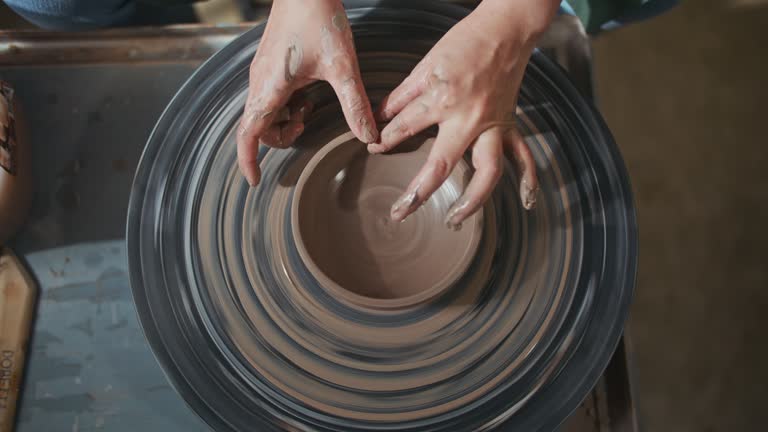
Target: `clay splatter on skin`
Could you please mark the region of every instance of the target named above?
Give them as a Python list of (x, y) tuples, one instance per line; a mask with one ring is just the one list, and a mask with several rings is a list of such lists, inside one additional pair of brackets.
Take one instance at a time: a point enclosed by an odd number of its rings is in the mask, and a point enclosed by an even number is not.
[(303, 57), (303, 51), (298, 43), (294, 42), (291, 42), (286, 53), (285, 60), (285, 80), (288, 84), (293, 81), (297, 73)]
[(400, 137), (398, 136), (409, 137), (414, 135), (400, 115), (393, 120), (395, 127), (391, 128), (386, 131), (387, 138), (390, 139)]
[(278, 89), (278, 85), (279, 75), (274, 74), (278, 76), (272, 76), (264, 80), (261, 87), (260, 92), (248, 99), (245, 106), (243, 116), (243, 121), (237, 132), (239, 136), (246, 137), (250, 135), (252, 127), (255, 121), (264, 119), (274, 114), (273, 110), (267, 108), (267, 102)]
[(437, 66), (426, 79), (426, 85), (429, 90), (428, 94), (435, 107), (447, 110), (456, 106), (458, 101), (455, 92), (451, 90), (452, 87), (450, 82), (441, 66)]
[(418, 193), (420, 186), (417, 186), (413, 191), (403, 196), (396, 201), (393, 205), (391, 209), (391, 218), (397, 220), (402, 219), (406, 212), (410, 210), (417, 204), (418, 200)]
[(537, 188), (532, 188), (529, 183), (526, 179), (522, 179), (520, 187), (520, 194), (523, 206), (526, 210), (530, 210), (535, 207), (536, 203), (536, 197), (538, 190)]
[(447, 214), (445, 220), (445, 225), (450, 229), (457, 231), (462, 228), (462, 222), (460, 222), (462, 216), (465, 211), (469, 206), (470, 202), (467, 198), (463, 197), (453, 205)]
[(321, 46), (321, 52), (320, 61), (327, 66), (332, 66), (337, 57), (345, 61), (352, 55), (353, 48), (352, 37), (350, 32), (346, 31), (339, 35), (333, 32), (326, 26), (322, 26), (320, 30)]
[(450, 222), (446, 222), (446, 227), (456, 232), (461, 230), (463, 226), (461, 222), (455, 223), (456, 222), (452, 222), (448, 221)]
[(342, 11), (337, 13), (333, 16), (331, 21), (333, 26), (334, 27), (339, 31), (344, 31), (347, 27), (347, 19), (346, 14)]
[(253, 106), (263, 112), (267, 101), (271, 99), (276, 92), (283, 86), (282, 82), (279, 82), (279, 74), (271, 74), (265, 79), (264, 79), (257, 99)]
[(321, 29), (321, 51), (322, 55), (321, 60), (324, 64), (328, 66), (332, 65), (335, 57), (339, 56), (339, 50), (335, 43), (333, 36), (327, 26), (323, 26)]
[(256, 120), (264, 119), (272, 115), (274, 111), (269, 111), (259, 110), (252, 107), (254, 106), (248, 107), (247, 105), (244, 115), (244, 120), (241, 125), (237, 130), (237, 134), (242, 137), (247, 137), (251, 131), (251, 127)]

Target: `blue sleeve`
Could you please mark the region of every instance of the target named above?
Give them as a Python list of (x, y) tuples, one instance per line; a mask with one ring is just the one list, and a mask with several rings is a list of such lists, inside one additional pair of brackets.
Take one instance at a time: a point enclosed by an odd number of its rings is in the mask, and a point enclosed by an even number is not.
[(592, 34), (618, 27), (633, 22), (644, 20), (660, 14), (675, 6), (679, 2), (676, 0), (562, 0), (559, 12), (578, 16), (588, 33)]

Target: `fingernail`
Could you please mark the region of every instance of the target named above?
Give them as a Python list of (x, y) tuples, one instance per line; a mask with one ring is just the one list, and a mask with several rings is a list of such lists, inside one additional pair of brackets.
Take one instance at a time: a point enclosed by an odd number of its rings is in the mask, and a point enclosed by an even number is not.
[(459, 231), (462, 227), (462, 223), (466, 216), (465, 211), (469, 205), (469, 201), (465, 198), (461, 198), (455, 202), (446, 215), (445, 222), (446, 227), (455, 231)]
[(246, 179), (250, 186), (251, 187), (256, 187), (258, 184), (260, 180), (261, 173), (257, 171), (251, 173), (246, 176)]
[(453, 231), (460, 231), (462, 228), (462, 224), (461, 222), (457, 222), (447, 221), (445, 226)]
[(538, 189), (531, 187), (530, 183), (526, 179), (522, 179), (520, 187), (520, 195), (523, 207), (527, 210), (531, 210), (535, 207), (536, 203)]
[(374, 123), (373, 125), (369, 125), (369, 132), (371, 136), (372, 140), (371, 142), (377, 142), (379, 139), (379, 132)]
[(373, 143), (375, 140), (374, 136), (370, 130), (370, 128), (365, 128), (363, 131), (363, 139), (365, 143)]
[(395, 221), (400, 221), (404, 220), (409, 211), (413, 210), (417, 207), (418, 195), (418, 186), (413, 191), (402, 196), (395, 202), (391, 208), (391, 219)]

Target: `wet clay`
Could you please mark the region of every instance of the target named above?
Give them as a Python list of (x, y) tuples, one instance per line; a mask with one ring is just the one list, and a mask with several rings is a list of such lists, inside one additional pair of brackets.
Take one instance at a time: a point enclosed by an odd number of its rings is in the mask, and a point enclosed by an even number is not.
[(436, 294), (449, 286), (464, 272), (475, 254), (482, 231), (482, 211), (468, 219), (461, 231), (450, 230), (443, 222), (448, 209), (460, 196), (470, 175), (468, 165), (462, 160), (441, 188), (417, 211), (402, 222), (393, 222), (390, 217), (390, 206), (407, 188), (408, 184), (426, 160), (434, 139), (427, 136), (417, 136), (402, 145), (402, 150), (393, 154), (372, 155), (367, 152), (366, 145), (347, 132), (329, 143), (312, 158), (300, 177), (292, 205), (294, 237), (303, 260), (320, 284), (336, 291), (340, 289), (362, 297), (378, 299), (402, 299), (422, 297), (429, 293)]
[(303, 51), (300, 42), (297, 40), (293, 40), (289, 45), (286, 53), (285, 62), (285, 79), (286, 83), (292, 82), (295, 78), (303, 58)]
[(31, 200), (31, 156), (28, 142), (25, 137), (19, 115), (18, 108), (15, 103), (12, 87), (7, 83), (0, 81), (0, 245), (4, 244), (22, 224), (29, 208)]

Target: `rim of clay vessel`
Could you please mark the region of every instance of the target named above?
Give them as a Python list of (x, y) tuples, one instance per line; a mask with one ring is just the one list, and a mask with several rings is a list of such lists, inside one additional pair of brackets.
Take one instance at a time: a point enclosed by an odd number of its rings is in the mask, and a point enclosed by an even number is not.
[[(358, 140), (352, 132), (346, 132), (333, 139), (316, 152), (304, 168), (297, 182), (291, 204), (291, 229), (295, 244), (300, 257), (308, 270), (321, 286), (339, 299), (356, 305), (378, 309), (395, 309), (416, 305), (434, 298), (458, 281), (466, 272), (476, 255), (483, 232), (483, 208), (465, 220), (460, 229), (469, 231), (469, 240), (465, 245), (464, 252), (453, 265), (447, 266), (449, 270), (433, 284), (417, 293), (401, 297), (386, 298), (374, 297), (360, 294), (349, 288), (345, 288), (326, 273), (318, 264), (308, 249), (301, 231), (301, 223), (300, 210), (305, 187), (319, 165), (325, 161), (328, 155), (345, 145), (357, 145), (365, 150), (365, 144)], [(465, 160), (461, 159), (445, 182), (457, 182), (461, 194), (466, 186), (461, 180), (469, 175), (470, 167)], [(365, 157), (381, 157), (381, 155), (369, 155)], [(442, 221), (443, 213), (440, 220), (441, 227), (445, 226)], [(425, 142), (431, 137), (424, 135)], [(385, 217), (390, 218), (388, 212)], [(339, 243), (338, 247), (345, 247)]]

